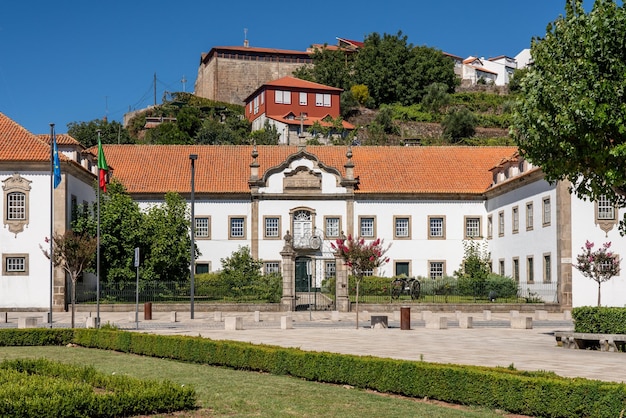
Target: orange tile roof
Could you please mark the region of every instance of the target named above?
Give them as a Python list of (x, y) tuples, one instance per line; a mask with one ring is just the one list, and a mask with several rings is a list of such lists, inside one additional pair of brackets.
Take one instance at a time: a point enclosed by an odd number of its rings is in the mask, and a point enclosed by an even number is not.
[(283, 87), (316, 89), (341, 92), (342, 89), (321, 84), (304, 80), (289, 76), (285, 76), (285, 77), (265, 83), (263, 86)]
[(46, 143), (17, 123), (2, 113), (0, 113), (0, 161), (27, 161), (31, 162), (50, 161), (50, 148)]
[[(57, 132), (56, 136), (57, 144), (60, 145), (73, 145), (78, 146), (84, 148), (81, 143), (74, 138), (68, 134), (58, 134)], [(48, 144), (50, 139), (50, 134), (38, 134), (37, 137), (41, 140)]]
[[(485, 192), (492, 184), (492, 173), (488, 170), (505, 158), (514, 154), (516, 147), (409, 147), (365, 146), (352, 148), (354, 168), (354, 174), (360, 181), (358, 193), (375, 193), (422, 194), (436, 193), (463, 194), (479, 194)], [(195, 164), (195, 189), (197, 193), (249, 193), (248, 181), (250, 176), (250, 169), (252, 146), (144, 145), (103, 145), (107, 163), (114, 168), (113, 177), (120, 180), (131, 194), (162, 194), (168, 191), (190, 193), (190, 154), (198, 154)], [(296, 146), (257, 146), (261, 177), (269, 168), (280, 165), (290, 155), (299, 152)], [(345, 176), (346, 147), (332, 146), (307, 146), (306, 151), (316, 156), (324, 165), (336, 168)]]

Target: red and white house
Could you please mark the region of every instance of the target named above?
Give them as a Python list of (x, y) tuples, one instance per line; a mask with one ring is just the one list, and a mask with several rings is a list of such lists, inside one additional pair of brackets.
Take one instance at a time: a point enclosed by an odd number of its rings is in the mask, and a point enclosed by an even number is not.
[[(339, 118), (340, 114), (340, 99), (341, 89), (299, 79), (288, 76), (263, 84), (244, 100), (245, 104), (245, 116), (252, 124), (252, 131), (263, 129), (267, 121), (276, 128), (280, 135), (279, 144), (298, 144), (302, 136), (307, 137), (311, 135), (306, 131), (317, 122), (325, 128), (333, 125), (327, 120)], [(343, 129), (352, 130), (355, 126), (342, 120)]]

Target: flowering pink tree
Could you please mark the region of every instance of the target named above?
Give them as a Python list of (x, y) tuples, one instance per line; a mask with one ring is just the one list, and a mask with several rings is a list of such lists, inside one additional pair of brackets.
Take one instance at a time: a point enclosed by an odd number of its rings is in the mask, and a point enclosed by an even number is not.
[(356, 280), (356, 327), (358, 330), (359, 324), (359, 285), (365, 273), (388, 262), (390, 259), (384, 256), (391, 244), (386, 247), (383, 246), (383, 239), (377, 239), (368, 243), (362, 238), (357, 240), (350, 236), (346, 239), (337, 239), (335, 243), (331, 243), (331, 247), (343, 258), (345, 265), (349, 267)]
[(592, 251), (594, 243), (587, 240), (584, 246), (580, 248), (584, 251), (577, 256), (577, 263), (573, 266), (580, 271), (584, 276), (592, 279), (598, 283), (598, 294), (597, 305), (601, 307), (601, 283), (609, 280), (614, 276), (618, 274), (620, 270), (620, 260), (615, 254), (610, 251), (611, 242), (604, 243), (598, 250)]

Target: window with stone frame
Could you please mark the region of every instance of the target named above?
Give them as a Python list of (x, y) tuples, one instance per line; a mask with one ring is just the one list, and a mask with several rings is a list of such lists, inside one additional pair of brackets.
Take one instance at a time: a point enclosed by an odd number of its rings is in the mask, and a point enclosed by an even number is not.
[(498, 234), (500, 237), (504, 236), (505, 225), (504, 212), (502, 211), (501, 210), (498, 214)]
[(551, 283), (552, 281), (552, 271), (551, 258), (551, 254), (548, 253), (543, 255), (543, 270), (544, 274), (543, 281), (545, 283)]
[(2, 254), (3, 268), (2, 274), (5, 276), (25, 276), (29, 275), (29, 254), (6, 254)]
[(195, 237), (199, 239), (210, 239), (210, 217), (202, 216), (198, 216), (200, 217), (195, 217)]
[(264, 238), (269, 239), (281, 239), (280, 217), (278, 216), (264, 216)]
[(332, 216), (328, 216), (324, 218), (325, 220), (325, 229), (324, 233), (327, 238), (339, 238), (341, 233), (341, 221), (340, 217)]
[(551, 202), (550, 197), (546, 197), (542, 199), (542, 208), (543, 206), (542, 215), (542, 225), (545, 226), (549, 226), (551, 223)]
[(324, 276), (326, 279), (336, 277), (336, 261), (334, 260), (326, 260), (324, 264)]
[(519, 208), (516, 206), (512, 208), (512, 232), (514, 233), (518, 233), (519, 231)]
[(410, 228), (410, 217), (406, 216), (394, 216), (394, 239), (411, 239)]
[(439, 216), (435, 215), (433, 216), (428, 216), (428, 231), (429, 235), (428, 236), (429, 239), (445, 239), (445, 216)]
[(472, 239), (481, 237), (481, 217), (465, 216), (465, 239)]
[(229, 239), (245, 239), (246, 237), (245, 217), (231, 216), (229, 219)]
[(272, 274), (280, 274), (280, 262), (278, 261), (267, 261), (263, 263), (263, 271), (265, 275)]
[(440, 278), (444, 277), (445, 271), (445, 261), (429, 261), (429, 278), (434, 279)]
[(360, 237), (365, 238), (374, 238), (376, 234), (375, 221), (375, 217), (371, 216), (360, 216), (359, 221), (360, 229), (359, 227)]
[(17, 172), (10, 177), (3, 181), (4, 200), (5, 202), (3, 222), (10, 232), (16, 234), (22, 232), (29, 223), (29, 206), (31, 185), (31, 181), (24, 178)]
[(526, 230), (532, 230), (534, 227), (534, 207), (533, 202), (529, 202), (527, 203), (526, 204)]

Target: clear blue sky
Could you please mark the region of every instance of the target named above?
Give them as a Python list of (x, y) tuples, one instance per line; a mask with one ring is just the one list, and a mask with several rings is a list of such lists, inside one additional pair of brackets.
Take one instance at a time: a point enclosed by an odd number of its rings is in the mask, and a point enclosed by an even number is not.
[(49, 133), (49, 123), (55, 123), (57, 133), (65, 133), (69, 122), (89, 121), (107, 116), (111, 120), (121, 121), (125, 112), (154, 104), (153, 76), (157, 76), (157, 102), (161, 103), (164, 91), (182, 91), (185, 78), (184, 90), (192, 93), (201, 55), (215, 46), (237, 46), (243, 44), (245, 27), (250, 46), (302, 50), (314, 43), (336, 44), (336, 37), (360, 40), (372, 32), (394, 34), (401, 30), (412, 44), (430, 46), (464, 58), (470, 55), (485, 57), (501, 55), (513, 56), (530, 45), (531, 37), (544, 35), (547, 24), (564, 12), (565, 0), (484, 0), (480, 2), (403, 0), (382, 2), (349, 0), (345, 1), (235, 1), (183, 0), (173, 1), (113, 0), (102, 2), (83, 0), (42, 1), (42, 0), (3, 1), (0, 14), (0, 111), (34, 133)]

